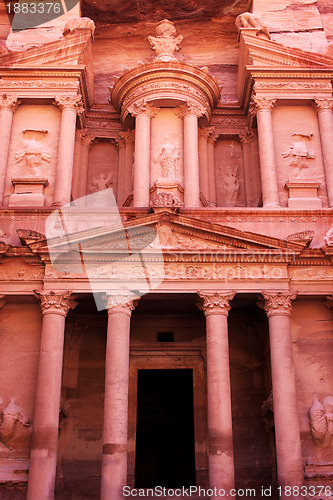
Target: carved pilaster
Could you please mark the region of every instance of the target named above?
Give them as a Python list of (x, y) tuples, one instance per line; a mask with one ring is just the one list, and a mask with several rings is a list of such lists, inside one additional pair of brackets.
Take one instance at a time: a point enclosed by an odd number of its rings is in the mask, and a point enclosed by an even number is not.
[(21, 103), (16, 96), (10, 96), (6, 94), (2, 94), (1, 96), (0, 94), (0, 112), (2, 109), (6, 109), (13, 112), (14, 113), (17, 108)]
[(231, 291), (224, 293), (207, 293), (199, 291), (197, 292), (199, 296), (202, 300), (202, 302), (199, 306), (203, 311), (206, 317), (210, 315), (217, 314), (228, 315), (229, 311), (231, 307), (229, 302), (233, 299), (236, 293), (235, 291)]
[(107, 309), (109, 315), (116, 314), (123, 314), (131, 316), (132, 312), (135, 308), (138, 302), (139, 298), (131, 294), (126, 294), (122, 295), (110, 293), (107, 293), (106, 297), (107, 299), (106, 309)]
[(242, 146), (244, 146), (251, 145), (254, 139), (254, 137), (253, 133), (247, 130), (243, 134), (239, 134), (240, 141)]
[(266, 313), (268, 318), (272, 316), (290, 316), (292, 307), (291, 301), (295, 299), (297, 295), (297, 292), (273, 292), (263, 291), (262, 294), (264, 298), (263, 308)]
[(90, 148), (94, 142), (96, 138), (88, 134), (85, 134), (81, 136), (81, 141), (82, 145), (88, 148)]
[(71, 298), (72, 292), (70, 291), (39, 291), (35, 290), (34, 293), (35, 297), (40, 301), (40, 305), (43, 316), (47, 314), (57, 314), (66, 317), (70, 309), (74, 309), (78, 303)]
[(314, 100), (316, 109), (318, 113), (323, 112), (321, 111), (328, 110), (333, 111), (333, 99), (331, 98), (315, 98)]
[(188, 100), (185, 103), (181, 105), (177, 108), (173, 108), (174, 113), (179, 117), (183, 118), (184, 117), (188, 115), (193, 115), (197, 117), (198, 118), (204, 115), (206, 110), (202, 107), (196, 105), (192, 102)]
[(266, 97), (259, 97), (253, 96), (252, 99), (255, 104), (254, 112), (258, 112), (263, 110), (267, 110), (271, 111), (276, 104), (276, 98)]
[(207, 127), (201, 127), (200, 129), (199, 127), (198, 133), (199, 141), (200, 139), (203, 140), (208, 141), (209, 136), (210, 138), (211, 133), (211, 129)]
[(55, 96), (55, 99), (54, 104), (58, 106), (60, 110), (66, 109), (70, 109), (76, 112), (82, 110), (82, 105), (83, 105), (81, 97), (81, 95), (71, 96), (63, 95), (59, 95), (61, 96)]
[(212, 128), (211, 127), (212, 131), (211, 130), (210, 134), (208, 138), (208, 144), (210, 144), (215, 145), (215, 144), (218, 139), (220, 135), (221, 134), (218, 134), (214, 133), (214, 129)]
[(143, 99), (143, 100), (130, 106), (129, 106), (128, 110), (131, 115), (135, 117), (139, 115), (146, 115), (150, 117), (150, 118), (154, 118), (159, 112), (160, 110), (161, 109), (156, 107), (151, 104), (147, 103), (147, 101)]

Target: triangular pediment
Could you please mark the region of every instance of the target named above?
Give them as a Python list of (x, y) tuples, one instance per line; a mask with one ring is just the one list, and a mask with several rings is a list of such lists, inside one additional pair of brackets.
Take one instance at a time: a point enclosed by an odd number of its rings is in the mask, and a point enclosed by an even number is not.
[(65, 36), (58, 40), (34, 47), (30, 47), (21, 51), (10, 51), (6, 54), (0, 55), (0, 67), (37, 67), (41, 66), (46, 67), (69, 66), (85, 64), (85, 53), (92, 37), (89, 33), (76, 31)]
[(211, 250), (226, 252), (233, 250), (233, 254), (260, 253), (288, 253), (299, 254), (305, 245), (254, 233), (241, 231), (237, 229), (173, 213), (162, 212), (131, 220), (119, 225), (95, 228), (70, 234), (63, 234), (48, 241), (44, 239), (37, 241), (27, 240), (27, 244), (34, 253), (45, 254), (51, 248), (55, 251), (82, 251), (87, 255), (103, 255), (115, 253), (127, 253), (132, 254), (144, 251), (152, 254), (158, 250), (164, 252), (193, 252)]
[(257, 37), (252, 34), (242, 33), (241, 38), (241, 63), (248, 66), (259, 67), (279, 67), (308, 68), (313, 68), (332, 69), (333, 63), (333, 58), (316, 53), (304, 51), (297, 48), (288, 47), (277, 42)]

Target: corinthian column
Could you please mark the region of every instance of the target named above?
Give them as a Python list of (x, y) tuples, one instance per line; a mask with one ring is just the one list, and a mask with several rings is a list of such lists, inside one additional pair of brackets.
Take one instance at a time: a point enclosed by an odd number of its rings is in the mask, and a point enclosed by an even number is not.
[(58, 149), (57, 167), (54, 194), (54, 200), (53, 205), (60, 206), (70, 202), (73, 170), (74, 151), (75, 141), (76, 124), (77, 112), (81, 104), (81, 96), (56, 96), (55, 102), (62, 111)]
[(9, 96), (3, 93), (0, 97), (0, 152), (1, 150), (0, 159), (0, 204), (4, 203), (3, 202), (3, 198), (8, 158), (12, 126), (13, 116), (15, 111), (20, 103), (16, 96)]
[(214, 134), (214, 128), (210, 127), (211, 132), (208, 139), (208, 161), (209, 183), (209, 199), (212, 205), (217, 206), (216, 181), (215, 158), (215, 144), (218, 138), (218, 134)]
[(33, 429), (32, 446), (31, 451), (27, 500), (54, 500), (54, 492), (56, 473), (59, 417), (63, 353), (65, 318), (69, 310), (74, 308), (77, 304), (71, 298), (71, 291), (36, 291), (35, 295), (40, 301), (43, 318), (37, 381)]
[(129, 110), (132, 116), (135, 116), (135, 139), (134, 162), (134, 175), (133, 198), (133, 207), (149, 207), (150, 168), (150, 143), (151, 119), (155, 117), (159, 111), (159, 109), (149, 104), (144, 100), (140, 103), (134, 104)]
[[(228, 325), (227, 319), (230, 308), (229, 302), (235, 296), (235, 292), (213, 293), (197, 292), (203, 301), (202, 308), (206, 317), (207, 374), (208, 410), (208, 432), (209, 454), (209, 482), (211, 488), (224, 489), (228, 496), (230, 489), (234, 487), (234, 468), (231, 399), (229, 358)], [(217, 495), (213, 498), (225, 498)]]
[(209, 180), (209, 175), (208, 152), (208, 139), (210, 135), (210, 130), (204, 126), (203, 128), (199, 128), (198, 145), (199, 151), (200, 185), (200, 190), (203, 194), (207, 201), (210, 201)]
[(122, 489), (126, 484), (127, 474), (127, 443), (128, 407), (129, 359), (130, 319), (137, 300), (133, 300), (133, 296), (126, 295), (122, 296), (109, 294), (107, 299), (108, 321), (106, 354), (105, 373), (105, 389), (104, 412), (102, 468), (101, 487), (101, 500), (124, 500)]
[(262, 187), (263, 207), (266, 208), (279, 206), (278, 182), (277, 175), (274, 142), (272, 118), (271, 110), (276, 105), (276, 99), (265, 97), (261, 98), (257, 97), (253, 97), (253, 99), (257, 116), (258, 134), (259, 145), (260, 165)]
[(177, 111), (178, 116), (183, 116), (184, 136), (184, 203), (185, 207), (200, 207), (200, 191), (199, 168), (198, 137), (198, 118), (204, 115), (205, 111), (204, 108), (199, 107), (187, 100), (186, 103), (180, 106)]
[[(301, 486), (303, 482), (303, 473), (300, 434), (297, 407), (297, 399), (293, 359), (290, 323), (291, 301), (296, 298), (296, 293), (274, 292), (262, 292), (265, 301), (264, 306), (269, 322), (270, 349), (272, 378), (275, 431), (277, 464), (278, 482), (284, 492), (284, 486)], [(284, 500), (291, 497), (283, 493), (280, 497)]]
[(324, 166), (328, 196), (329, 207), (333, 207), (333, 112), (333, 99), (322, 99), (316, 98), (315, 101), (318, 117), (323, 155)]

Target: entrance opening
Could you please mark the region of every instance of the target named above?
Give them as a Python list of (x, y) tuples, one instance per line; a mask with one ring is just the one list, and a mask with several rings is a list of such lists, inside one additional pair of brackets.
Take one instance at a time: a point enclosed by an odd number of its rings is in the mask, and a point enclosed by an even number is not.
[(193, 371), (189, 369), (158, 369), (138, 370), (138, 391), (135, 486), (142, 488), (149, 488), (157, 486), (170, 487), (177, 487), (195, 485), (194, 423), (193, 402)]

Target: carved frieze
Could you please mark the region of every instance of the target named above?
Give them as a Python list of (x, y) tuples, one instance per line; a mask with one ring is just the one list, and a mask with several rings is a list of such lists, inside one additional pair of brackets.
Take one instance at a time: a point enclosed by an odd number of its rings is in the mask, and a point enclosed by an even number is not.
[(161, 192), (151, 201), (150, 206), (153, 207), (165, 207), (178, 208), (183, 206), (184, 204), (179, 198), (175, 196), (171, 193), (163, 192)]

